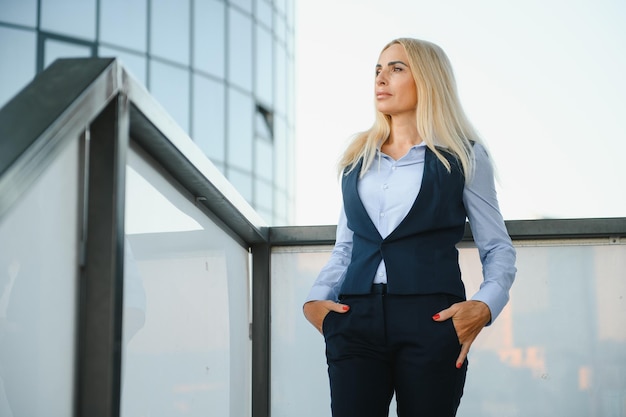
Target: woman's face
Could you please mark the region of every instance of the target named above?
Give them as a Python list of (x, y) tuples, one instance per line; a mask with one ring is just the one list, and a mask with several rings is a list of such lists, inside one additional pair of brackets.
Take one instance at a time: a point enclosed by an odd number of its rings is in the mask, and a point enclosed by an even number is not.
[(382, 52), (376, 67), (375, 89), (376, 109), (382, 113), (391, 116), (398, 116), (404, 114), (415, 114), (417, 105), (417, 95), (416, 86), (410, 69), (408, 65), (408, 58), (403, 46), (399, 44), (393, 44)]

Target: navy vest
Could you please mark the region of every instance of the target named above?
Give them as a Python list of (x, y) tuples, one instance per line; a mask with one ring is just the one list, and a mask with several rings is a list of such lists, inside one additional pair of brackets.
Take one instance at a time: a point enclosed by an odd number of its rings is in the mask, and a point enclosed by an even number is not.
[(463, 202), (464, 178), (459, 162), (452, 155), (442, 152), (451, 164), (450, 173), (431, 150), (426, 147), (423, 178), (420, 191), (407, 215), (393, 232), (383, 239), (372, 222), (358, 194), (357, 183), (362, 161), (348, 174), (343, 176), (342, 183), (343, 200), (348, 226), (354, 233), (352, 256), (340, 294), (370, 294), (373, 279), (381, 259), (385, 260), (387, 275), (387, 291), (391, 294), (423, 294), (446, 293), (465, 298), (465, 290), (461, 278), (456, 245), (463, 237), (466, 218), (466, 212)]

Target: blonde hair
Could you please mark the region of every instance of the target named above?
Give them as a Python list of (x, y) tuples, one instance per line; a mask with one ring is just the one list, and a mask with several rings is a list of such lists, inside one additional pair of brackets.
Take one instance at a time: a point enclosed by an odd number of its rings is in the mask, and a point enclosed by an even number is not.
[[(461, 106), (451, 65), (444, 51), (438, 46), (430, 42), (408, 38), (398, 38), (384, 46), (383, 51), (395, 44), (402, 45), (407, 54), (411, 72), (416, 85), (417, 97), (416, 123), (419, 136), (450, 172), (450, 163), (441, 152), (451, 153), (460, 163), (467, 182), (471, 179), (474, 168), (472, 142), (482, 142), (466, 116)], [(339, 173), (353, 171), (359, 160), (363, 159), (360, 175), (364, 175), (370, 167), (375, 157), (378, 144), (387, 140), (391, 132), (390, 117), (376, 110), (375, 122), (371, 128), (357, 134), (349, 144), (339, 162)]]

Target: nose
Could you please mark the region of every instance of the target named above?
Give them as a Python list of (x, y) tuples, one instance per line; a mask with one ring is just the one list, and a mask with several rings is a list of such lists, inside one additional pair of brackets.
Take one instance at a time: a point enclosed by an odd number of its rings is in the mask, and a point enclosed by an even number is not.
[(376, 85), (386, 85), (387, 83), (386, 76), (384, 75), (384, 71), (380, 71), (376, 76)]

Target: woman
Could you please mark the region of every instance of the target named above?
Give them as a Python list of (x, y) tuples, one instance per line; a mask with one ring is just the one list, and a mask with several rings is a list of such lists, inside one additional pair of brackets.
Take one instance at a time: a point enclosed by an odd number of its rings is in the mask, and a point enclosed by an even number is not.
[[(376, 65), (375, 88), (376, 120), (372, 128), (356, 136), (341, 159), (343, 207), (338, 224), (336, 243), (330, 259), (318, 276), (303, 307), (306, 318), (324, 335), (331, 390), (331, 406), (334, 417), (387, 417), (391, 398), (395, 392), (398, 416), (455, 416), (464, 386), (469, 348), (483, 327), (493, 322), (508, 300), (508, 293), (515, 276), (515, 252), (499, 211), (491, 164), (485, 149), (461, 108), (451, 67), (445, 54), (438, 46), (421, 40), (400, 38), (385, 46)], [(470, 223), (483, 266), (484, 281), (479, 291), (467, 302), (461, 279), (456, 244), (462, 239), (466, 218)]]

